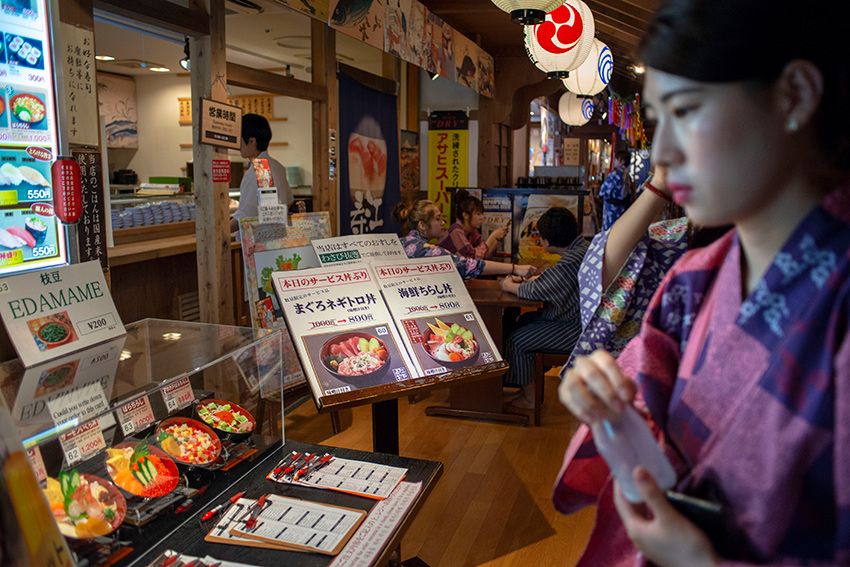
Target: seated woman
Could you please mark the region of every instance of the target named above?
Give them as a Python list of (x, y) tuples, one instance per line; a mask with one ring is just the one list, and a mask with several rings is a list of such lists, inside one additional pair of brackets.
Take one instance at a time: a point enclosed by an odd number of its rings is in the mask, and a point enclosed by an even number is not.
[(445, 224), (440, 207), (430, 200), (419, 200), (408, 207), (399, 202), (392, 214), (408, 233), (401, 238), (401, 243), (408, 257), (413, 258), (448, 255), (452, 256), (460, 274), (465, 279), (471, 279), (483, 275), (510, 275), (529, 276), (536, 272), (534, 266), (510, 264), (456, 255), (441, 247), (430, 244), (429, 240), (443, 237)]
[(484, 259), (492, 256), (499, 244), (508, 235), (508, 226), (501, 227), (493, 231), (485, 241), (480, 233), (484, 218), (483, 207), (481, 200), (471, 195), (466, 190), (462, 189), (455, 194), (455, 212), (457, 221), (451, 226), (443, 239), (439, 242), (440, 246), (451, 252), (464, 256)]
[(597, 502), (597, 521), (580, 565), (632, 565), (649, 561), (659, 566), (744, 565), (850, 565), (850, 233), (850, 122), (842, 104), (850, 97), (850, 63), (829, 45), (847, 29), (848, 6), (845, 2), (794, 20), (794, 42), (776, 34), (798, 6), (789, 0), (766, 3), (756, 0), (663, 0), (649, 27), (638, 54), (646, 66), (643, 100), (657, 117), (652, 149), (655, 163), (667, 166), (671, 194), (696, 224), (711, 226), (732, 222), (735, 229), (708, 247), (687, 252), (666, 275), (648, 307), (639, 333), (616, 360), (604, 350), (577, 359), (558, 389), (562, 402), (585, 424), (615, 418), (639, 397), (677, 472), (676, 491), (721, 504), (726, 513), (715, 522), (677, 512), (645, 469), (633, 471), (644, 505), (630, 505), (610, 479), (583, 427), (570, 444), (555, 495), (555, 506), (566, 513)]
[(533, 384), (535, 360), (535, 353), (544, 350), (566, 352), (571, 352), (581, 331), (579, 307), (578, 272), (589, 243), (579, 234), (576, 218), (568, 209), (561, 207), (551, 207), (538, 219), (537, 228), (546, 251), (561, 256), (556, 263), (531, 280), (519, 283), (507, 277), (500, 281), (502, 289), (525, 299), (544, 301), (545, 305), (541, 310), (521, 316), (518, 322), (518, 328), (508, 339), (506, 358), (510, 363), (510, 372), (505, 381), (509, 385), (521, 386), (523, 395), (512, 403), (518, 407), (526, 409), (533, 407)]

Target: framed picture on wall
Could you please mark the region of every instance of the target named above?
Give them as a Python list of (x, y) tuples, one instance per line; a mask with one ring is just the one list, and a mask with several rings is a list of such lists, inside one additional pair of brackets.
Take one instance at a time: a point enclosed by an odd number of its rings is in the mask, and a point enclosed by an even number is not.
[(106, 147), (111, 148), (131, 148), (135, 149), (139, 147), (138, 126), (138, 117), (136, 96), (135, 81), (133, 77), (101, 72), (97, 72), (97, 85), (100, 115), (103, 119), (106, 136)]

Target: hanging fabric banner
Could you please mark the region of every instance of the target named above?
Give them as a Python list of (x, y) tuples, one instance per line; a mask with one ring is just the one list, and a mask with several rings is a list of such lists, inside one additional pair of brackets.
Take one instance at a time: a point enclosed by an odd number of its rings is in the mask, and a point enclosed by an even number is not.
[(440, 206), (447, 221), (451, 218), (450, 201), (448, 187), (466, 187), (469, 183), (469, 121), (465, 111), (434, 111), (429, 116), (428, 145), (428, 198)]
[(339, 125), (341, 148), (339, 159), (340, 217), (340, 235), (398, 232), (398, 227), (392, 216), (393, 209), (400, 200), (398, 131), (395, 96), (383, 93), (365, 86), (343, 73), (339, 73)]

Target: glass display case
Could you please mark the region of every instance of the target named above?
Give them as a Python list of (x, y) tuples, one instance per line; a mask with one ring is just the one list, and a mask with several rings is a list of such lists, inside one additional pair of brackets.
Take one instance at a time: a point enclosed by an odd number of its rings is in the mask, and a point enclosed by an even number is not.
[(137, 195), (129, 195), (113, 196), (110, 203), (113, 229), (132, 228), (137, 227), (188, 221), (195, 221), (195, 195), (190, 193), (184, 193), (165, 196)]
[(154, 545), (162, 543), (192, 512), (219, 496), (270, 453), (280, 449), (282, 440), (282, 387), (281, 334), (275, 331), (154, 319), (146, 319), (126, 326), (127, 335), (39, 366), (24, 368), (17, 359), (0, 365), (0, 387), (32, 465), (78, 563), (99, 564), (127, 563)]

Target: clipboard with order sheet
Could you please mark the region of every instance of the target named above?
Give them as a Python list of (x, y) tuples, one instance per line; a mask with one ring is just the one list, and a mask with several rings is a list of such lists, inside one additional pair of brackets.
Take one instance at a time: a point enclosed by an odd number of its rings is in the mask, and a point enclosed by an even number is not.
[(258, 501), (253, 499), (241, 498), (228, 509), (204, 539), (210, 542), (292, 551), (313, 552), (334, 556), (339, 553), (366, 516), (365, 511), (346, 508), (275, 495), (268, 495), (265, 504), (258, 514), (254, 514), (255, 522), (248, 528), (249, 523)]
[[(327, 465), (319, 469), (302, 479), (295, 480), (292, 484), (336, 491), (377, 500), (386, 499), (406, 476), (407, 469), (368, 462), (334, 457)], [(275, 477), (274, 471), (266, 475), (268, 479), (281, 483), (290, 482), (283, 477)]]

